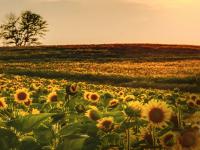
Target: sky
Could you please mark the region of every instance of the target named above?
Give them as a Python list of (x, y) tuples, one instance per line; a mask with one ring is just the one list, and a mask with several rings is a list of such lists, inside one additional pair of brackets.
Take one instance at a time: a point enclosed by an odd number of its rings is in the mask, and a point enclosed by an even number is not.
[(21, 11), (30, 10), (41, 15), (48, 23), (49, 32), (46, 34), (45, 38), (41, 40), (45, 45), (76, 44), (95, 44), (118, 43), (150, 43), (173, 44), (189, 44), (200, 45), (200, 0), (0, 0), (0, 24), (5, 20), (5, 16), (9, 13), (12, 12), (19, 15)]

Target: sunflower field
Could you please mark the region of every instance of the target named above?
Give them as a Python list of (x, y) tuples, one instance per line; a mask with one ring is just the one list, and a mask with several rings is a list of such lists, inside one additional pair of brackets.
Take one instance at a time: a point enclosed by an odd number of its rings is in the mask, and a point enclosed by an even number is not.
[(97, 85), (80, 82), (76, 83), (65, 80), (38, 78), (23, 76), (19, 76), (0, 74), (0, 149), (3, 150), (87, 150), (200, 150), (200, 95), (191, 93), (183, 93), (179, 89), (169, 90), (137, 89), (117, 87), (105, 85)]

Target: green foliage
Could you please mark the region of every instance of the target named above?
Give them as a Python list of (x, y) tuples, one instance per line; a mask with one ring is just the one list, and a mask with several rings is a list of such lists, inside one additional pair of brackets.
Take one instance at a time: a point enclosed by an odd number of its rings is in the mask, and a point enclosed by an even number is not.
[(20, 117), (10, 121), (8, 121), (7, 125), (13, 127), (19, 131), (22, 132), (29, 132), (31, 131), (35, 128), (39, 126), (42, 122), (54, 114), (45, 113), (41, 113), (43, 114), (32, 115), (28, 115), (23, 117)]

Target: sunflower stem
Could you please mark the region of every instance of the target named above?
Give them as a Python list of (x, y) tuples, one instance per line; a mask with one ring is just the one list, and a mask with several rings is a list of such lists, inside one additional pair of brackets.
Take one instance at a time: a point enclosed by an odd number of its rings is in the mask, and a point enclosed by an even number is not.
[(178, 107), (178, 127), (181, 128), (182, 128), (182, 113), (180, 107)]
[(156, 135), (154, 134), (156, 134), (154, 126), (152, 129), (152, 133), (153, 145), (153, 149), (156, 150)]

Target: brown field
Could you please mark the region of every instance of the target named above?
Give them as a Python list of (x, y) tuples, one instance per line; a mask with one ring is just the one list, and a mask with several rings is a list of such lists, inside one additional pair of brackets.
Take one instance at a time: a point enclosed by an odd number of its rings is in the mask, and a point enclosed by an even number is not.
[(113, 84), (117, 86), (144, 87), (168, 89), (177, 88), (181, 88), (194, 91), (200, 91), (198, 87), (200, 83), (200, 46), (182, 45), (170, 45), (148, 44), (103, 44), (99, 45), (84, 45), (50, 46), (24, 47), (16, 48), (18, 47), (4, 47), (0, 48), (0, 72), (4, 73), (53, 78), (65, 78), (71, 80), (105, 84)]

